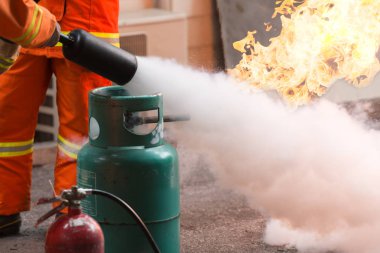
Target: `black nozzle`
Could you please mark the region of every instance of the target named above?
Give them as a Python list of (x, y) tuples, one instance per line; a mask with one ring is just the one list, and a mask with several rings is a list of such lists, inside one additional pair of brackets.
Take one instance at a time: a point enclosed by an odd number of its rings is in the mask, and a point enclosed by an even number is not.
[(68, 46), (69, 45), (75, 42), (74, 41), (74, 40), (67, 35), (63, 34), (60, 34), (59, 41), (60, 42), (64, 45)]
[(137, 61), (136, 56), (126, 51), (112, 45), (98, 38), (83, 30), (79, 29), (71, 31), (68, 36), (62, 35), (60, 37), (60, 41), (63, 45), (63, 53), (65, 58), (78, 64), (110, 80), (119, 85), (123, 85), (129, 82), (135, 74), (137, 70)]

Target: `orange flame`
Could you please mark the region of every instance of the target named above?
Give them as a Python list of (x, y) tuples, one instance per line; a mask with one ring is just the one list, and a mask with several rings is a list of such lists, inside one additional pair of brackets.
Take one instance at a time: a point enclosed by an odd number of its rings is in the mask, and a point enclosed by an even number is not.
[(262, 89), (277, 90), (291, 105), (299, 105), (307, 103), (314, 97), (323, 95), (334, 81), (343, 79), (359, 88), (369, 83), (380, 69), (379, 59), (378, 61), (380, 42), (380, 0), (281, 0), (276, 2), (276, 6), (273, 17), (281, 14), (282, 30), (280, 35), (271, 39), (269, 46), (263, 47), (255, 38), (256, 31), (249, 32), (245, 38), (234, 43), (233, 47), (242, 53), (242, 59), (236, 67), (229, 71), (233, 76), (254, 86)]

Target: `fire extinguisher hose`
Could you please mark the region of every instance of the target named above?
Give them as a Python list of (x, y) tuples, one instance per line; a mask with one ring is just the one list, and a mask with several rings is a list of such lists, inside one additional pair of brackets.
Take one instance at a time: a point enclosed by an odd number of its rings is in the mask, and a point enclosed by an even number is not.
[(121, 206), (128, 211), (128, 212), (136, 222), (141, 228), (143, 231), (149, 242), (152, 247), (153, 251), (156, 253), (160, 253), (160, 250), (158, 246), (154, 240), (153, 237), (146, 226), (142, 220), (134, 210), (124, 201), (120, 198), (108, 192), (96, 189), (87, 189), (85, 190), (91, 193), (91, 194), (100, 195), (107, 197), (113, 200), (119, 204)]

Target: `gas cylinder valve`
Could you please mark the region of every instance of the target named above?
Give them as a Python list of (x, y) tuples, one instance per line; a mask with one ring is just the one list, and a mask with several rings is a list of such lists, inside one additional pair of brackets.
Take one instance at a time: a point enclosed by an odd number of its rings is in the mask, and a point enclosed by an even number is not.
[[(157, 123), (159, 122), (159, 117), (147, 117), (149, 116), (143, 117), (137, 116), (132, 113), (128, 112), (124, 114), (125, 122), (125, 126), (129, 129), (139, 125)], [(190, 115), (186, 114), (181, 114), (183, 115), (164, 115), (163, 117), (163, 121), (166, 122), (172, 122), (189, 121), (190, 119)]]

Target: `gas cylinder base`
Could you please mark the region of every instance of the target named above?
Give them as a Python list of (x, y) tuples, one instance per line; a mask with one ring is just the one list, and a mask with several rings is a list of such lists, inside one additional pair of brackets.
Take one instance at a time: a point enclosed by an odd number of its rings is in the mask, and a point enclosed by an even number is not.
[[(116, 252), (153, 252), (145, 236), (139, 227), (136, 225), (104, 224), (100, 224), (105, 236), (105, 245), (106, 251), (111, 253)], [(146, 224), (153, 237), (157, 242), (161, 252), (170, 253), (180, 253), (180, 228), (179, 217), (176, 218), (168, 221), (164, 221), (160, 223)]]

